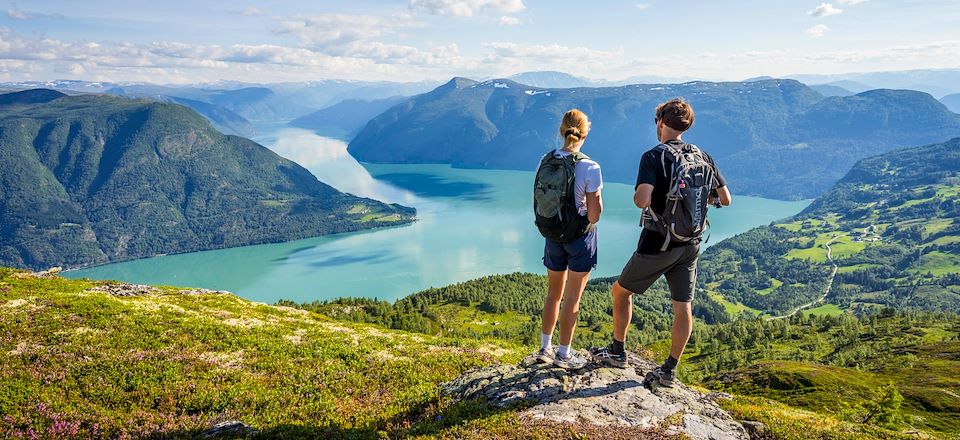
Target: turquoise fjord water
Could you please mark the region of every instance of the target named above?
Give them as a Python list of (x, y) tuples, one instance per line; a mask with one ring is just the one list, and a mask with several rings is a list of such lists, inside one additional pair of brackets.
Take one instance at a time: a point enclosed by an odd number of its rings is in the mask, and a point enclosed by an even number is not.
[[(70, 278), (113, 279), (138, 283), (202, 287), (229, 290), (247, 299), (271, 303), (283, 298), (300, 302), (348, 296), (394, 300), (429, 287), (437, 287), (487, 275), (522, 271), (542, 273), (543, 240), (532, 223), (531, 192), (533, 173), (520, 171), (455, 169), (445, 165), (382, 165), (360, 164), (349, 155), (343, 142), (297, 129), (282, 129), (256, 140), (311, 170), (321, 180), (343, 191), (418, 208), (418, 221), (410, 226), (335, 235), (288, 242), (157, 257), (68, 272)], [(599, 263), (594, 276), (617, 275), (635, 248), (639, 233), (639, 210), (632, 205), (632, 186), (607, 182), (603, 191), (604, 211), (599, 227)], [(713, 228), (709, 245), (748, 229), (798, 213), (809, 201), (788, 202), (735, 195), (734, 206), (709, 211)]]

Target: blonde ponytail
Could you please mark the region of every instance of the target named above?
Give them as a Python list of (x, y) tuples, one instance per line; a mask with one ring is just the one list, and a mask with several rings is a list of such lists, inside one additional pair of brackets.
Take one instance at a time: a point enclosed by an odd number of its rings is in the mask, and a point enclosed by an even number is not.
[(561, 136), (564, 140), (563, 150), (568, 150), (582, 141), (588, 135), (590, 128), (590, 122), (585, 113), (578, 109), (572, 109), (565, 113), (562, 119), (559, 131)]

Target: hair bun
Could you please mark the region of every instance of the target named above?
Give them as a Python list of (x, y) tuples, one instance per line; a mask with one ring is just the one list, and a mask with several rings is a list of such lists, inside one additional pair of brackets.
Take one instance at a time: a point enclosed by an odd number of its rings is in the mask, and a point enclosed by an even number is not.
[(574, 127), (570, 127), (572, 128), (568, 128), (565, 132), (565, 137), (573, 135), (574, 136), (578, 139), (582, 138), (581, 137), (579, 128)]

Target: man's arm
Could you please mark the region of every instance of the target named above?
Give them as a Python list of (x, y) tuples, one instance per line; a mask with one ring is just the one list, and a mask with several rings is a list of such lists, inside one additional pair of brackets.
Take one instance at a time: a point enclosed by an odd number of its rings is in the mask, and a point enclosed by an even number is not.
[[(716, 191), (719, 201), (722, 206), (728, 206), (731, 204), (732, 198), (731, 194), (727, 186), (723, 186), (716, 189)], [(711, 192), (708, 198), (708, 204), (714, 204), (716, 200)]]
[(652, 199), (652, 194), (654, 186), (648, 183), (642, 183), (637, 185), (633, 199), (635, 205), (639, 208), (643, 209), (647, 208), (651, 205)]

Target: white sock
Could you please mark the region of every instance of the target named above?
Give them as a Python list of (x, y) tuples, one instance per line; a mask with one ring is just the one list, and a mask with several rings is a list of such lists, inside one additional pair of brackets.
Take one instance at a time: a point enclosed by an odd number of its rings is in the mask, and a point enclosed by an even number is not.
[(568, 357), (570, 353), (570, 345), (558, 345), (557, 352), (557, 354), (564, 358)]
[(549, 350), (552, 346), (552, 341), (551, 343), (552, 335), (553, 334), (547, 334), (541, 333), (541, 349), (544, 349)]

